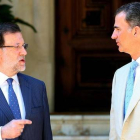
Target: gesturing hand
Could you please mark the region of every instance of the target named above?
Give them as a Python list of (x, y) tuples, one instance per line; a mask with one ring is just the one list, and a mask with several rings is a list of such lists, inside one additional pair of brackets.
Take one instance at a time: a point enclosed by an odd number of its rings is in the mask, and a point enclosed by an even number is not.
[(25, 125), (28, 124), (32, 124), (32, 121), (28, 120), (24, 119), (26, 120), (13, 120), (8, 123), (2, 127), (1, 131), (1, 135), (2, 139), (12, 139), (17, 137), (20, 136), (23, 130)]

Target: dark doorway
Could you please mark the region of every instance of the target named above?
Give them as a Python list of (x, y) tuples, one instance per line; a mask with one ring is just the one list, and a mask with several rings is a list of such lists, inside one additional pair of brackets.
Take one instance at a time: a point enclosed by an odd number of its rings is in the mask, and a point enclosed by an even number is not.
[(109, 113), (110, 109), (111, 99), (111, 92), (112, 80), (115, 70), (130, 61), (130, 57), (128, 55), (118, 52), (118, 49), (114, 41), (110, 38), (113, 30), (114, 18), (114, 11), (121, 5), (128, 1), (117, 0), (119, 1), (113, 0), (56, 0), (56, 49), (55, 47), (56, 55), (56, 59), (55, 96), (55, 112), (73, 112), (77, 113), (84, 112), (94, 112), (101, 113), (105, 112)]

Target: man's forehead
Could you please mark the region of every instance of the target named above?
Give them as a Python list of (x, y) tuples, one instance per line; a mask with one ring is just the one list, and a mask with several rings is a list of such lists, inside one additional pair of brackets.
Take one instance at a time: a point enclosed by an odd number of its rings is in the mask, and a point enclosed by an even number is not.
[(24, 40), (22, 36), (21, 32), (12, 33), (8, 32), (6, 33), (5, 33), (3, 37), (4, 37), (4, 44), (9, 44), (10, 46), (10, 43), (14, 45), (15, 43), (15, 45), (18, 44), (23, 44), (24, 42)]
[(10, 38), (8, 39), (13, 38), (21, 38), (22, 36), (21, 32), (17, 32), (13, 33), (9, 32), (5, 32), (7, 33), (4, 33), (3, 37), (6, 38)]
[(125, 12), (122, 12), (118, 13), (115, 17), (115, 22), (118, 20), (125, 20), (126, 18), (126, 13)]
[(123, 12), (121, 12), (117, 14), (115, 18), (114, 28), (119, 28), (121, 26), (126, 26), (128, 24), (126, 20), (126, 14)]
[(18, 33), (22, 34), (20, 33), (22, 32), (6, 32), (2, 35), (6, 36), (7, 35), (14, 35)]

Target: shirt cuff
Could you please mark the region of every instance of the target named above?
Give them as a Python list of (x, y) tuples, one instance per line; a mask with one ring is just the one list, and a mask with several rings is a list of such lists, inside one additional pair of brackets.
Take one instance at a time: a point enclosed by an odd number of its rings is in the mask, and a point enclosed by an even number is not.
[(0, 140), (4, 140), (6, 139), (2, 139), (1, 134), (1, 128), (3, 127), (0, 127)]

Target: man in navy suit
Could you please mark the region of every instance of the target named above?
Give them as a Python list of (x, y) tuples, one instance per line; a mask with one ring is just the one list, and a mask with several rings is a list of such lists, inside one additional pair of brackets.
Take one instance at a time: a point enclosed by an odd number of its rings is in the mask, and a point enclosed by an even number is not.
[[(10, 139), (15, 140), (52, 140), (52, 134), (50, 124), (50, 119), (49, 110), (46, 92), (46, 88), (44, 82), (41, 81), (29, 76), (19, 73), (20, 72), (25, 70), (25, 56), (27, 55), (27, 51), (26, 51), (28, 44), (25, 43), (20, 30), (19, 26), (13, 23), (1, 23), (0, 26), (0, 140)], [(16, 112), (12, 110), (15, 102), (17, 110), (18, 107), (19, 113), (18, 111), (19, 119), (16, 118)], [(11, 90), (14, 95), (14, 102), (10, 99), (13, 95), (11, 95)], [(8, 79), (12, 80), (12, 84), (9, 86)], [(10, 106), (12, 101), (12, 107)]]

